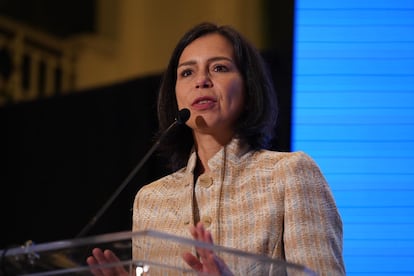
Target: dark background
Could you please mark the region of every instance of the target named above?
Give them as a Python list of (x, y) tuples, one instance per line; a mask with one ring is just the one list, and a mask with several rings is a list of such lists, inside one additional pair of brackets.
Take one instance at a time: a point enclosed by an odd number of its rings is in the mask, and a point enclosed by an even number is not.
[[(143, 77), (105, 87), (42, 99), (25, 103), (9, 104), (0, 108), (0, 214), (2, 221), (0, 248), (20, 245), (29, 239), (37, 243), (74, 238), (91, 218), (107, 200), (144, 155), (153, 143), (153, 136), (157, 128), (156, 111), (156, 97), (161, 78), (161, 74), (152, 76)], [(274, 148), (285, 151), (290, 150), (292, 43), (293, 31), (292, 27), (293, 4), (282, 1), (265, 1), (267, 14), (266, 18), (267, 36), (269, 48), (262, 51), (274, 77), (280, 105), (280, 116), (278, 130), (279, 136)], [(154, 154), (146, 164), (87, 235), (127, 230), (131, 228), (131, 210), (134, 197), (140, 187), (168, 173), (164, 166), (164, 161)], [(60, 31), (56, 26), (52, 32), (61, 32), (62, 36), (67, 35), (69, 27)], [(0, 2), (0, 14), (5, 12), (4, 6), (11, 1)], [(84, 31), (94, 28), (89, 23), (85, 23)]]
[(24, 23), (30, 26), (61, 38), (65, 38), (71, 35), (75, 35), (81, 33), (90, 33), (95, 31), (95, 21), (96, 17), (95, 12), (96, 0), (62, 0), (58, 1), (52, 0), (38, 0), (34, 1), (20, 0), (0, 0), (0, 15), (3, 15)]

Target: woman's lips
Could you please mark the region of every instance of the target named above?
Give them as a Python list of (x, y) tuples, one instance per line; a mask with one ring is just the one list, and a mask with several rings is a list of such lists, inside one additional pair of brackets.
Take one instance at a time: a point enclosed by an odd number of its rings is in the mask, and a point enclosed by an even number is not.
[(192, 107), (197, 110), (204, 110), (212, 108), (215, 104), (216, 103), (216, 99), (212, 97), (200, 97), (196, 99), (195, 99), (192, 104)]

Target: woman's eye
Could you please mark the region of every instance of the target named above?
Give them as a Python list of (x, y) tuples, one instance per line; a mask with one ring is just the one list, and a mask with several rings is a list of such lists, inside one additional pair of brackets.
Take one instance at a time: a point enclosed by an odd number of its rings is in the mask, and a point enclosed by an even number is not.
[(183, 70), (180, 75), (183, 77), (187, 77), (187, 76), (191, 75), (192, 71), (191, 73), (191, 70)]
[(217, 72), (227, 72), (228, 70), (228, 68), (226, 66), (222, 65), (217, 65), (214, 67), (214, 71)]

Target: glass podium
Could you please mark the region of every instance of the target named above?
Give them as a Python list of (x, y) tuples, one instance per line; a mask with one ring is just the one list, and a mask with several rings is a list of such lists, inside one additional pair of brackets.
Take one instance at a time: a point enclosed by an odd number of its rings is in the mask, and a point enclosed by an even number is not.
[[(190, 268), (181, 257), (184, 252), (189, 252), (196, 254), (195, 248), (205, 248), (211, 250), (225, 262), (231, 273), (220, 273), (216, 275), (317, 275), (302, 265), (288, 263), (283, 261), (220, 246), (199, 242), (192, 239), (172, 235), (166, 233), (148, 230), (140, 232), (120, 232), (40, 244), (34, 244), (27, 242), (24, 246), (0, 250), (1, 266), (0, 274), (5, 276), (16, 275), (44, 276), (49, 275), (93, 275), (93, 270), (115, 268), (122, 267), (126, 275), (213, 275), (206, 273), (202, 274)], [(111, 249), (117, 256), (120, 261), (98, 266), (88, 266), (85, 259), (92, 254), (94, 248)], [(134, 250), (136, 258), (132, 258), (132, 250)]]

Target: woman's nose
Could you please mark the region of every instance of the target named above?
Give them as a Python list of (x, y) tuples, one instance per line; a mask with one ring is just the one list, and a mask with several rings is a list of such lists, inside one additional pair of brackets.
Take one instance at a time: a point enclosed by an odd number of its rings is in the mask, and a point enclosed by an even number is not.
[(196, 88), (209, 88), (213, 86), (212, 82), (208, 75), (207, 74), (198, 77), (196, 83)]

